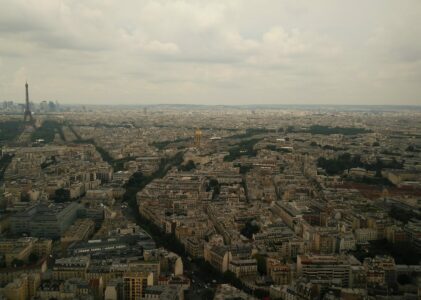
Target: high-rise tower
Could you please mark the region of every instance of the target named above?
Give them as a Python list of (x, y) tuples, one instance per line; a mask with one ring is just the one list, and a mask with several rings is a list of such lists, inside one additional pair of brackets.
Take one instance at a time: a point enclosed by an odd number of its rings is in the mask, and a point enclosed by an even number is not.
[(29, 97), (28, 87), (28, 83), (26, 82), (25, 86), (26, 90), (26, 101), (24, 113), (24, 121), (25, 123), (28, 119), (29, 117), (29, 120), (32, 124), (33, 120), (32, 114), (30, 110)]

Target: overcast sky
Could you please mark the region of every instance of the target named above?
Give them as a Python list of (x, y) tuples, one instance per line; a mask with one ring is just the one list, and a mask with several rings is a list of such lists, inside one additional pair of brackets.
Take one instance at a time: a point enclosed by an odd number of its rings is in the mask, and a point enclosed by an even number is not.
[(26, 78), (30, 86), (31, 101), (56, 100), (62, 103), (119, 104), (186, 103), (203, 104), (389, 104), (421, 104), (421, 0), (222, 0), (118, 0), (0, 0), (0, 100), (24, 101), (24, 85)]

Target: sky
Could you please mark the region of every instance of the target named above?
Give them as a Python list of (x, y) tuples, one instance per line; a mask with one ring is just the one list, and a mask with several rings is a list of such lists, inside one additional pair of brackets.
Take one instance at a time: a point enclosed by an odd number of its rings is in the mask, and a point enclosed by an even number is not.
[(421, 105), (421, 0), (415, 0), (207, 0), (82, 0), (0, 0), (0, 100), (24, 101), (24, 83), (28, 79), (31, 101), (54, 100), (70, 104), (177, 104), (330, 104), (353, 105), (364, 104)]

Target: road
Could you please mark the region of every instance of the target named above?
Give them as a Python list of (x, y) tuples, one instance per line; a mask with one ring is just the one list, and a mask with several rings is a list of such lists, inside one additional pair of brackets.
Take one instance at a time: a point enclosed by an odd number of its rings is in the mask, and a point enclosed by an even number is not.
[[(202, 299), (213, 299), (213, 295), (216, 284), (221, 282), (213, 282), (214, 279), (210, 274), (203, 270), (195, 263), (189, 260), (186, 255), (179, 255), (183, 258), (184, 271), (184, 275), (188, 277), (191, 281), (191, 286), (189, 290), (186, 294), (186, 299), (191, 299), (195, 300)], [(122, 209), (123, 214), (129, 221), (136, 222), (135, 214), (130, 206), (125, 207), (127, 208)]]

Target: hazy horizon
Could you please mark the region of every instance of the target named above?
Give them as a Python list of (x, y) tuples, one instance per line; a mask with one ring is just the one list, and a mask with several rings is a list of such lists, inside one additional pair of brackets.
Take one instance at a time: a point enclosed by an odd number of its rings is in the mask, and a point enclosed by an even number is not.
[(225, 1), (170, 1), (158, 0), (116, 2), (89, 0), (79, 3), (66, 1), (0, 0), (0, 100), (24, 101), (24, 83), (28, 80), (31, 101), (57, 100), (64, 104), (125, 105), (177, 104), (218, 105), (421, 105), (421, 18), (421, 2), (417, 0), (392, 1), (384, 0), (341, 2), (331, 0), (313, 1), (241, 0)]

